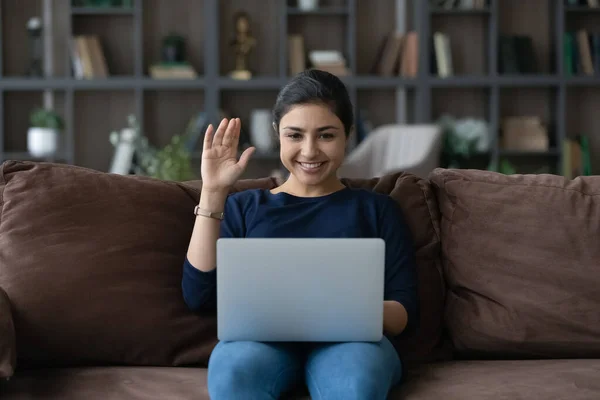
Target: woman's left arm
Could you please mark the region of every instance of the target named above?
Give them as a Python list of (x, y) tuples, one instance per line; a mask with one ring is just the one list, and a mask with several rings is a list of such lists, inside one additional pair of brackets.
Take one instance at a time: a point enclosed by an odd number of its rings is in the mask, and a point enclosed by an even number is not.
[(418, 315), (418, 304), (417, 275), (413, 239), (407, 223), (401, 210), (394, 200), (389, 198), (384, 207), (380, 222), (381, 236), (384, 240), (386, 245), (385, 264), (384, 319), (383, 328), (385, 333), (395, 336), (415, 326)]

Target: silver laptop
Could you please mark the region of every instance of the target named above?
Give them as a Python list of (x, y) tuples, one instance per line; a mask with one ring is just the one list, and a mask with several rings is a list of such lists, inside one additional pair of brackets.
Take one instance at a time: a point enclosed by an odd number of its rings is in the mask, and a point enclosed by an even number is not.
[(242, 239), (225, 238), (217, 240), (217, 308), (218, 338), (222, 341), (297, 341), (310, 342), (381, 341), (383, 330), (384, 271), (385, 267), (385, 241), (375, 238), (294, 239), (246, 238)]

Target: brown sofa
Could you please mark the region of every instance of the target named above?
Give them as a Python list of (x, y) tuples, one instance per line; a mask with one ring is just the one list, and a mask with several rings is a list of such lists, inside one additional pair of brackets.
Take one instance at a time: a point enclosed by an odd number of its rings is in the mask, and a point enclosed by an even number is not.
[[(0, 378), (0, 397), (4, 400), (27, 399), (206, 399), (206, 364), (216, 340), (215, 315), (189, 313), (182, 299), (180, 286), (183, 260), (193, 225), (192, 209), (199, 199), (200, 182), (177, 183), (108, 174), (73, 166), (7, 161), (0, 170)], [(390, 395), (390, 399), (600, 399), (600, 177), (579, 178), (571, 181), (555, 176), (506, 176), (488, 172), (438, 169), (426, 180), (400, 173), (367, 180), (345, 180), (346, 184), (390, 194), (403, 208), (414, 234), (418, 265), (422, 317), (417, 334), (395, 344), (406, 355), (408, 366), (407, 380)], [(276, 180), (268, 178), (238, 182), (234, 190), (275, 187)], [(308, 398), (305, 392), (294, 397)]]

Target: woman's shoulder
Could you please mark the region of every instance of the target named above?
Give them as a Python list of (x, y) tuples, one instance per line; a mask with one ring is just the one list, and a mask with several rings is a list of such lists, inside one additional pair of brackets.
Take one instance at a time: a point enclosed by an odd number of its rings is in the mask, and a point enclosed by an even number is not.
[(387, 206), (395, 203), (392, 197), (388, 194), (364, 188), (349, 188), (349, 193), (353, 196), (363, 201), (367, 201), (379, 206)]

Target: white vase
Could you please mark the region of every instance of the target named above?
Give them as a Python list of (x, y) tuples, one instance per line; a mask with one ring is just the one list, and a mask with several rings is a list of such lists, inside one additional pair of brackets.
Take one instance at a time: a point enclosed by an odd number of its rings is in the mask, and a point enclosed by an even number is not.
[(270, 153), (273, 149), (275, 134), (272, 125), (272, 119), (271, 110), (267, 109), (255, 109), (251, 111), (250, 122), (250, 137), (252, 145), (255, 146), (258, 153)]
[(319, 1), (317, 0), (298, 0), (298, 8), (303, 11), (312, 11), (317, 9)]
[(27, 142), (28, 153), (35, 157), (46, 157), (54, 155), (58, 149), (59, 141), (59, 133), (57, 130), (49, 128), (31, 127), (28, 129)]

